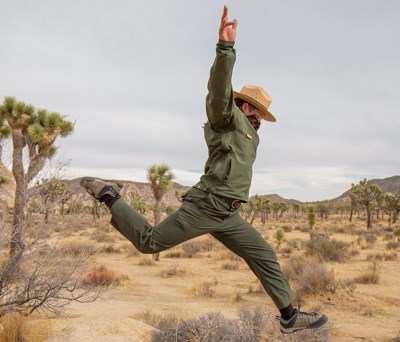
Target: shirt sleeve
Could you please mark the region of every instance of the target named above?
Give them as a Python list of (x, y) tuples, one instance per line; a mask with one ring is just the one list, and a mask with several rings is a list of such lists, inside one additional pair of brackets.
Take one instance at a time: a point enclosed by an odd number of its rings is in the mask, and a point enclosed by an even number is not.
[(216, 57), (210, 71), (210, 76), (208, 84), (208, 94), (206, 98), (206, 111), (209, 123), (212, 128), (217, 129), (229, 125), (233, 116), (233, 109), (235, 105), (233, 99), (233, 93), (231, 81), (233, 69), (236, 57), (235, 49), (233, 47), (235, 42), (230, 42), (219, 40), (216, 49)]

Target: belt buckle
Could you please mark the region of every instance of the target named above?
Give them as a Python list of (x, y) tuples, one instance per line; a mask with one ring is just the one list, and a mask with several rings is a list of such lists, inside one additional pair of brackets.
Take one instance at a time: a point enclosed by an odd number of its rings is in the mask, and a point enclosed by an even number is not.
[(236, 199), (232, 201), (230, 205), (231, 209), (235, 209), (239, 208), (239, 207), (241, 203), (241, 201), (237, 199)]

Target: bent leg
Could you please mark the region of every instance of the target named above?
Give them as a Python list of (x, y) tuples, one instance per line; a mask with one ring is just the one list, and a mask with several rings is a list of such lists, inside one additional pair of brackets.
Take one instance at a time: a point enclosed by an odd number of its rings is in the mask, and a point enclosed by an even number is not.
[(111, 224), (125, 236), (140, 252), (148, 254), (153, 254), (175, 246), (183, 242), (206, 233), (216, 230), (221, 222), (213, 219), (208, 216), (193, 202), (185, 200), (180, 208), (174, 213), (170, 215), (158, 225), (155, 227), (149, 224), (147, 220), (133, 208), (120, 198), (111, 208), (112, 219)]
[(260, 281), (268, 294), (271, 297), (278, 309), (282, 309), (288, 306), (292, 301), (292, 294), (286, 277), (282, 272), (275, 253), (273, 249), (264, 239), (258, 231), (238, 215), (234, 215), (216, 232), (211, 234), (232, 251), (244, 259), (248, 265)]

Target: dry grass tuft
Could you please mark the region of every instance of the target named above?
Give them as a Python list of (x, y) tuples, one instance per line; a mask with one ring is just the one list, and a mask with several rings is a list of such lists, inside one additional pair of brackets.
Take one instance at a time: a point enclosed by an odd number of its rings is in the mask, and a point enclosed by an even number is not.
[(374, 261), (369, 267), (369, 269), (360, 275), (354, 278), (354, 282), (361, 284), (378, 284), (380, 276), (379, 273), (378, 266), (377, 262)]
[(94, 254), (95, 249), (94, 249), (93, 245), (88, 243), (74, 241), (76, 242), (70, 242), (62, 244), (58, 249), (60, 253), (64, 255), (68, 255), (72, 257), (77, 257), (85, 255), (90, 255)]
[(209, 282), (201, 282), (187, 289), (186, 289), (185, 293), (189, 295), (192, 295), (198, 297), (206, 297), (210, 298), (214, 296), (214, 291), (212, 288), (213, 284)]
[(242, 294), (239, 292), (237, 292), (233, 297), (232, 301), (235, 303), (237, 303), (243, 301), (243, 299), (244, 299)]
[(393, 261), (397, 259), (397, 257), (398, 257), (396, 252), (393, 252), (389, 254), (385, 253), (382, 253), (368, 254), (366, 258), (367, 261)]
[(183, 258), (185, 257), (185, 253), (183, 251), (174, 249), (164, 253), (163, 256), (167, 258)]
[(386, 244), (386, 249), (391, 249), (396, 250), (400, 247), (400, 243), (396, 241), (391, 241)]
[(7, 315), (0, 318), (0, 342), (41, 342), (45, 340), (51, 333), (51, 329), (48, 323), (33, 321), (30, 317), (23, 316), (17, 313), (12, 313)]
[(140, 258), (138, 260), (138, 265), (141, 266), (154, 266), (156, 264), (154, 259), (151, 257), (143, 255), (144, 256), (140, 256)]
[(176, 326), (180, 319), (177, 315), (171, 313), (163, 314), (159, 314), (154, 312), (150, 310), (145, 310), (134, 315), (133, 318), (141, 321), (157, 329), (162, 329), (167, 326)]
[(107, 244), (109, 245), (105, 245), (98, 250), (98, 252), (102, 253), (111, 254), (119, 254), (123, 252), (122, 248), (116, 247), (112, 244)]
[(91, 236), (91, 239), (97, 241), (95, 242), (108, 243), (112, 243), (116, 242), (116, 241), (115, 237), (110, 234), (112, 233), (108, 233), (100, 230), (96, 230)]
[(221, 269), (226, 270), (235, 271), (239, 270), (239, 264), (236, 262), (232, 262), (230, 263), (224, 263), (221, 267)]
[(186, 275), (187, 273), (187, 269), (178, 265), (174, 265), (165, 269), (160, 272), (160, 276), (165, 278), (176, 277), (182, 277)]

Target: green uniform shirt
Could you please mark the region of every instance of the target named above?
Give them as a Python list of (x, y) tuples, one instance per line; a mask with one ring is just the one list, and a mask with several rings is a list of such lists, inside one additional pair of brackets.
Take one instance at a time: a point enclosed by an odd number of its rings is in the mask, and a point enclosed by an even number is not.
[(233, 97), (233, 91), (231, 81), (235, 58), (234, 42), (218, 41), (215, 60), (211, 68), (208, 86), (208, 94), (206, 98), (206, 109), (208, 120), (204, 127), (204, 134), (208, 149), (208, 159), (205, 166), (204, 174), (194, 187), (218, 195), (238, 199), (246, 203), (248, 199), (252, 176), (252, 166), (255, 160), (259, 138), (257, 133), (243, 113), (235, 104)]

